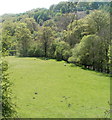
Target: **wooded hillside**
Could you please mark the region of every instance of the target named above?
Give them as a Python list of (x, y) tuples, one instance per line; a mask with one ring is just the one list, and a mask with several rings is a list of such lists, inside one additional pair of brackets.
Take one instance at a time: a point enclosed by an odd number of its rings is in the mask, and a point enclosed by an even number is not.
[(111, 51), (112, 45), (111, 47), (110, 32), (110, 13), (109, 15), (110, 7), (110, 3), (100, 2), (74, 2), (68, 1), (70, 2), (61, 2), (57, 5), (53, 5), (48, 9), (43, 8), (39, 8), (28, 11), (24, 13), (16, 14), (7, 14), (3, 15), (1, 20), (0, 25), (2, 29), (2, 34), (3, 38), (2, 45), (7, 51), (7, 54), (11, 55), (35, 57), (42, 57), (53, 58), (59, 60), (63, 60), (74, 63), (77, 65), (82, 66), (86, 68), (95, 70), (97, 71), (109, 73), (110, 72), (111, 56)]

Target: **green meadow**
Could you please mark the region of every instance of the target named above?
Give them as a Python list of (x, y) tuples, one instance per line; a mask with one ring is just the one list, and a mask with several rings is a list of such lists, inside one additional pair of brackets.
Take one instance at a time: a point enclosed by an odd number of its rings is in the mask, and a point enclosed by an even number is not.
[(9, 64), (9, 68), (8, 72), (10, 76), (10, 81), (13, 83), (12, 88), (12, 92), (13, 94), (12, 99), (14, 103), (15, 101), (17, 111), (19, 118), (99, 118), (106, 117), (105, 110), (109, 110), (109, 106), (108, 102), (110, 101), (110, 78), (102, 73), (94, 72), (96, 71), (85, 70), (79, 67), (69, 64), (64, 65), (65, 61), (57, 61), (52, 59), (46, 60), (37, 58), (21, 57), (22, 58), (16, 57), (7, 57), (8, 62)]

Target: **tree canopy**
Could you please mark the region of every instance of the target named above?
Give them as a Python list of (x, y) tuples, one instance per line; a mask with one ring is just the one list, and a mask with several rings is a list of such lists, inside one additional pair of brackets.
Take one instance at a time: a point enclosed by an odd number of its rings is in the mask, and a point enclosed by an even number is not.
[[(78, 65), (83, 66), (90, 69), (97, 70), (97, 71), (109, 73), (110, 72), (111, 54), (111, 49), (110, 30), (110, 26), (109, 3), (93, 2), (81, 2), (70, 1), (66, 2), (60, 2), (59, 4), (50, 6), (50, 8), (49, 9), (41, 8), (31, 10), (24, 13), (12, 15), (13, 14), (7, 15), (3, 15), (2, 18), (3, 27), (1, 27), (3, 32), (3, 48), (4, 48), (8, 51), (9, 55), (14, 55), (28, 57), (26, 56), (44, 57), (53, 58), (59, 60), (64, 60), (68, 62), (72, 62)], [(106, 5), (108, 9), (103, 9), (105, 8)]]

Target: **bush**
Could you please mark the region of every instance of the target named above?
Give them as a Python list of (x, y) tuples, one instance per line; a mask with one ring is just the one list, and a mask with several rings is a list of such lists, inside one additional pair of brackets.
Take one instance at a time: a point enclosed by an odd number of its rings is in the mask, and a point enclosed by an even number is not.
[(0, 68), (2, 72), (1, 71), (2, 75), (1, 74), (0, 79), (2, 79), (1, 85), (2, 87), (2, 91), (1, 89), (2, 95), (0, 97), (1, 98), (3, 99), (0, 99), (1, 102), (2, 100), (2, 116), (3, 118), (12, 117), (16, 116), (15, 106), (13, 102), (12, 104), (11, 97), (12, 93), (11, 92), (11, 85), (12, 85), (9, 80), (8, 77), (7, 71), (8, 69), (8, 65), (6, 61), (1, 62), (3, 61), (1, 61), (0, 66)]
[(69, 44), (63, 41), (59, 42), (58, 41), (56, 48), (55, 54), (55, 58), (58, 60), (67, 60), (70, 56), (70, 48)]
[(64, 50), (63, 53), (63, 60), (68, 61), (68, 58), (72, 55), (70, 50)]
[(41, 46), (41, 44), (36, 44), (38, 43), (34, 44), (33, 44), (28, 51), (28, 56), (31, 57), (43, 57), (44, 56), (44, 52)]

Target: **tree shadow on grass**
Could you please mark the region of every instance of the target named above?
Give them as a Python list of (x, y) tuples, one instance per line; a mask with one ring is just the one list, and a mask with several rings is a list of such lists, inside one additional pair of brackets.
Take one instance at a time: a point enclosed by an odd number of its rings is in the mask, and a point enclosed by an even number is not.
[[(78, 67), (84, 70), (93, 72), (99, 76), (103, 76), (112, 78), (112, 74), (102, 73), (88, 68), (86, 68), (83, 66), (78, 65), (74, 63), (70, 63), (66, 61), (62, 60), (58, 60), (54, 58), (54, 59), (53, 58), (41, 57), (31, 57), (30, 58), (34, 58), (36, 61), (36, 59), (45, 60), (53, 60), (60, 62), (64, 61), (66, 64), (70, 64), (70, 67)], [(29, 57), (24, 57), (14, 56), (17, 58), (29, 58)]]
[(77, 65), (73, 63), (69, 63), (70, 65), (70, 67), (78, 67), (82, 69), (83, 70), (89, 71), (93, 72), (99, 76), (112, 77), (112, 75), (110, 74), (105, 73), (97, 71), (87, 68), (86, 68), (83, 66)]
[(50, 58), (42, 57), (36, 57), (36, 59), (45, 60), (50, 60)]

